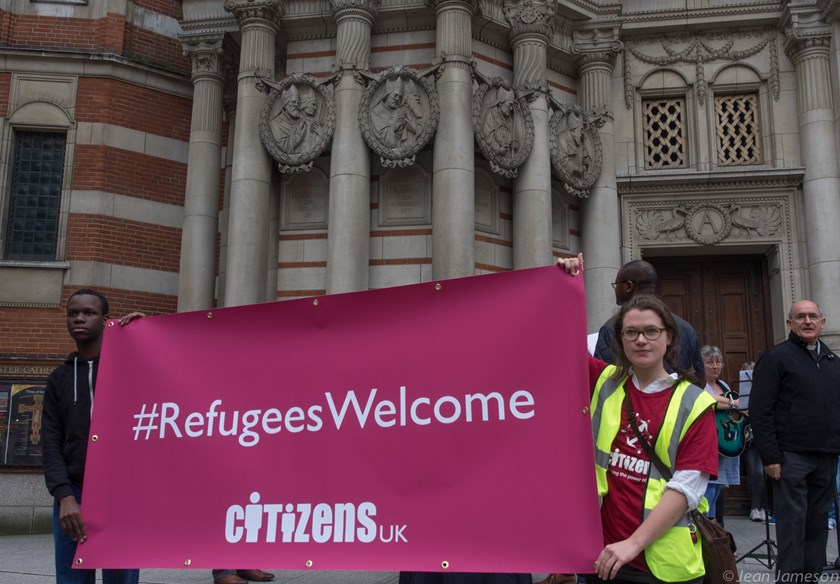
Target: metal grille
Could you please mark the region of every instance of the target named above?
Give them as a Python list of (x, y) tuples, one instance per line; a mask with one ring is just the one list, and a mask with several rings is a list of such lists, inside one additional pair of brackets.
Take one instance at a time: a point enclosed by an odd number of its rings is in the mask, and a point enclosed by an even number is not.
[(643, 105), (645, 150), (645, 166), (649, 169), (674, 168), (684, 167), (686, 163), (684, 113), (686, 104), (682, 98), (645, 101)]
[(747, 95), (723, 96), (715, 98), (717, 163), (722, 166), (755, 164), (761, 162), (761, 154), (760, 131), (758, 120), (758, 104), (757, 95)]
[(21, 260), (55, 260), (57, 242), (66, 139), (66, 135), (61, 133), (16, 132), (16, 139), (4, 255), (4, 259)]

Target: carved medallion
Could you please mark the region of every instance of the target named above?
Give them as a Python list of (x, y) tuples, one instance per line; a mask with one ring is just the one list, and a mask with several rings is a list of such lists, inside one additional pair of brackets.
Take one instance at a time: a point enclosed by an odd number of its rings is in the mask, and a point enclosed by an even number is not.
[(387, 69), (369, 84), (362, 99), (359, 110), (359, 123), (364, 138), (369, 147), (378, 154), (384, 167), (405, 167), (414, 163), (416, 153), (428, 143), (435, 131), (439, 117), (439, 107), (437, 93), (432, 83), (412, 68), (400, 66)]
[(590, 191), (601, 172), (603, 161), (603, 149), (597, 129), (603, 122), (600, 114), (586, 113), (578, 106), (566, 106), (560, 111), (556, 111), (552, 117), (550, 124), (551, 158), (552, 167), (570, 193), (581, 198), (588, 197)]
[(333, 97), (312, 76), (305, 74), (293, 74), (278, 82), (263, 78), (258, 83), (258, 87), (268, 92), (260, 113), (259, 124), (260, 135), (265, 148), (278, 163), (279, 170), (284, 173), (303, 172), (310, 170), (313, 162), (324, 150), (331, 139), (335, 128), (335, 114)]
[(497, 76), (487, 83), (481, 83), (474, 95), (473, 108), (473, 117), (476, 139), (480, 150), (488, 160), (494, 172), (507, 177), (515, 177), (519, 166), (524, 162), (532, 149), (534, 137), (534, 128), (532, 116), (526, 100), (522, 97), (517, 98), (515, 90)]
[(685, 219), (686, 232), (689, 237), (696, 242), (705, 245), (712, 245), (721, 241), (727, 237), (731, 230), (732, 223), (729, 210), (721, 205), (712, 203), (698, 205), (690, 209)]

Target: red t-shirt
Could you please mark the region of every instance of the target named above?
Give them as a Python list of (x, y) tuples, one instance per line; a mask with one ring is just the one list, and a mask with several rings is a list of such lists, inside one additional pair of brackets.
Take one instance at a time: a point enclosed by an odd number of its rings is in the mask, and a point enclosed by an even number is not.
[[(624, 540), (631, 536), (640, 525), (644, 517), (644, 495), (652, 464), (628, 422), (626, 410), (622, 408), (621, 428), (613, 442), (610, 468), (607, 476), (608, 492), (601, 505), (601, 514), (605, 545)], [(716, 477), (718, 458), (714, 415), (710, 409), (692, 424), (678, 446), (674, 469), (701, 471)], [(672, 388), (653, 393), (643, 393), (628, 379), (626, 386), (632, 408), (637, 415), (638, 425), (643, 436), (653, 445), (658, 434), (673, 392)], [(589, 377), (593, 389), (600, 374), (606, 366), (605, 362), (589, 357)], [(649, 571), (642, 553), (629, 564), (640, 570)]]

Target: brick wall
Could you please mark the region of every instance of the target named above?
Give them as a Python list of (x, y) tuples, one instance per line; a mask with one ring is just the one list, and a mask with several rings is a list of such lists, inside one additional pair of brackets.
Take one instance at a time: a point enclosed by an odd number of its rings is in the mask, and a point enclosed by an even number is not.
[(107, 123), (187, 142), (189, 141), (192, 104), (191, 100), (111, 79), (83, 77), (79, 79), (77, 95), (76, 113), (77, 121)]
[(79, 145), (76, 149), (72, 188), (76, 190), (90, 190), (110, 192), (168, 204), (183, 205), (187, 170), (185, 164), (166, 160), (142, 154), (99, 145)]
[(73, 214), (69, 217), (67, 243), (67, 259), (71, 261), (94, 261), (176, 273), (179, 271), (180, 259), (181, 230), (117, 218), (92, 215)]
[(0, 116), (8, 116), (8, 110), (9, 100), (11, 81), (11, 73), (0, 73)]
[[(138, 28), (126, 22), (124, 16), (112, 13), (101, 19), (41, 16), (3, 12), (0, 19), (0, 47), (114, 54), (128, 58), (144, 64), (186, 75), (190, 73), (189, 61), (183, 54), (181, 45), (178, 40), (151, 31)], [(181, 18), (181, 8), (168, 1), (147, 2), (146, 9), (160, 13), (175, 18)]]

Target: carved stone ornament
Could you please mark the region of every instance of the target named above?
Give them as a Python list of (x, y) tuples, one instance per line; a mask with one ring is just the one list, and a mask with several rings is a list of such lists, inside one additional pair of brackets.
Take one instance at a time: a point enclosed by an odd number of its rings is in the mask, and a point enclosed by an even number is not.
[(534, 139), (534, 125), (530, 110), (524, 97), (517, 97), (515, 90), (500, 78), (496, 77), (486, 83), (480, 83), (473, 99), (473, 117), (476, 140), (480, 150), (489, 161), (492, 169), (495, 173), (511, 178), (516, 176), (518, 167), (526, 160), (532, 148)]
[(388, 168), (409, 166), (414, 163), (416, 153), (428, 143), (436, 129), (440, 113), (437, 93), (432, 82), (411, 67), (398, 66), (389, 68), (377, 78), (372, 79), (365, 91), (359, 109), (359, 122), (363, 137), (370, 148), (379, 155), (382, 165)]
[(334, 132), (336, 119), (333, 96), (310, 75), (296, 73), (278, 82), (262, 77), (257, 86), (268, 93), (260, 113), (259, 130), (264, 147), (278, 163), (279, 170), (284, 173), (305, 172), (311, 169), (313, 161), (322, 153), (330, 142)]
[(505, 18), (511, 26), (511, 35), (513, 39), (522, 34), (533, 33), (543, 34), (550, 37), (554, 28), (554, 19), (556, 4), (556, 0), (505, 0), (503, 4), (503, 10)]
[(601, 173), (603, 162), (603, 147), (597, 130), (603, 123), (602, 114), (586, 113), (578, 106), (573, 106), (565, 106), (559, 111), (555, 111), (550, 123), (551, 161), (554, 171), (563, 182), (568, 192), (582, 198), (588, 197), (590, 190)]
[[(774, 27), (766, 30), (738, 33), (728, 33), (720, 32), (697, 34), (693, 33), (659, 36), (639, 40), (626, 47), (624, 58), (625, 104), (628, 110), (632, 108), (633, 92), (630, 61), (630, 55), (645, 64), (664, 67), (680, 63), (695, 65), (695, 89), (699, 104), (704, 105), (707, 92), (707, 83), (705, 79), (705, 64), (716, 61), (733, 62), (743, 61), (757, 54), (767, 48), (770, 56), (770, 76), (767, 82), (774, 100), (778, 102), (780, 95), (780, 67), (776, 39), (777, 33)], [(644, 52), (641, 46), (656, 45), (655, 53)], [(740, 49), (735, 48), (736, 44), (742, 45), (749, 42), (753, 43)]]
[(670, 217), (666, 217), (667, 211), (655, 210), (640, 212), (637, 217), (636, 227), (640, 237), (651, 241), (663, 239), (667, 242), (683, 238), (680, 233), (684, 230), (685, 236), (702, 245), (713, 245), (722, 241), (731, 235), (736, 235), (743, 239), (750, 239), (754, 237), (771, 237), (776, 235), (782, 226), (782, 213), (779, 207), (774, 205), (766, 205), (752, 206), (747, 214), (740, 205), (729, 203), (702, 203), (688, 206), (679, 205), (670, 210)]

